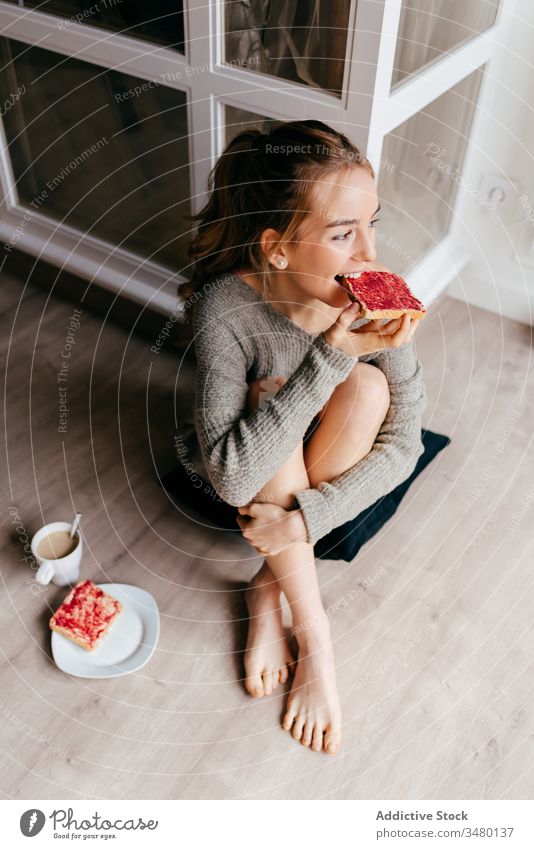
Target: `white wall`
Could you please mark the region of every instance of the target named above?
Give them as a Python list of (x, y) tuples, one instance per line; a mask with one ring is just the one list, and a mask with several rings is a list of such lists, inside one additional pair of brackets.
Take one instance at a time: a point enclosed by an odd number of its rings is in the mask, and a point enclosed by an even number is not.
[[(534, 323), (534, 10), (534, 0), (503, 0), (501, 23), (496, 38), (496, 52), (489, 69), (468, 156), (461, 177), (461, 190), (456, 216), (456, 236), (472, 258), (464, 272), (448, 289), (447, 293), (473, 304), (530, 324)], [(488, 210), (487, 190), (498, 183), (491, 176), (516, 183), (516, 188), (504, 185), (505, 201), (493, 212)]]

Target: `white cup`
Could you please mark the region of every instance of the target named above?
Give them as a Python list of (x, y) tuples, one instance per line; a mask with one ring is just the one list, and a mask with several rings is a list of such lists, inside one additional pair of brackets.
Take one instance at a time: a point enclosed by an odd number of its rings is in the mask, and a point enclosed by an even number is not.
[(73, 537), (78, 540), (76, 547), (72, 552), (63, 557), (55, 559), (46, 559), (39, 554), (39, 546), (44, 537), (58, 531), (70, 531), (71, 523), (67, 522), (53, 522), (42, 527), (33, 537), (31, 543), (32, 552), (39, 566), (34, 578), (39, 584), (46, 585), (51, 581), (58, 586), (65, 586), (78, 580), (80, 573), (80, 566), (82, 555), (82, 539), (79, 529)]

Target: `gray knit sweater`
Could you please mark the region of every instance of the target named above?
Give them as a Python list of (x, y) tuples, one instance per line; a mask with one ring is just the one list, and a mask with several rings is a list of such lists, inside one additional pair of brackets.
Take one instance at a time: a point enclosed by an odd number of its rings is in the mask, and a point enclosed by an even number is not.
[[(313, 544), (335, 527), (353, 518), (408, 477), (423, 451), (421, 439), (421, 415), (426, 403), (422, 366), (416, 358), (413, 340), (403, 346), (356, 358), (330, 345), (321, 334), (310, 334), (278, 310), (236, 274), (226, 273), (214, 279), (201, 290), (194, 305), (194, 340), (197, 362), (197, 374), (194, 419), (197, 440), (199, 472), (207, 477), (220, 497), (233, 506), (247, 504), (271, 478), (303, 439), (310, 424), (329, 398), (336, 386), (345, 380), (357, 362), (369, 362), (381, 369), (387, 377), (391, 400), (390, 407), (371, 452), (353, 466), (329, 482), (295, 493), (295, 506), (302, 509), (309, 543)], [(280, 375), (289, 378), (284, 386), (252, 413), (247, 414), (246, 399), (249, 381)], [(361, 318), (354, 326), (365, 323)]]

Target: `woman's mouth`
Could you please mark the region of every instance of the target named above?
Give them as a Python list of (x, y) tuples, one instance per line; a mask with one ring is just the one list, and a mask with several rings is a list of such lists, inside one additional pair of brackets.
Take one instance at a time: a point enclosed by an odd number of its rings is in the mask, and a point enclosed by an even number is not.
[(334, 279), (339, 283), (343, 283), (344, 278), (357, 278), (363, 273), (364, 269), (355, 270), (350, 272), (343, 273), (335, 275)]
[(356, 278), (361, 275), (362, 271), (356, 271), (354, 272), (346, 273), (337, 275), (336, 274), (334, 278), (337, 284), (349, 298), (351, 301), (355, 301), (356, 299), (351, 291), (349, 286), (345, 285), (344, 281), (348, 278)]

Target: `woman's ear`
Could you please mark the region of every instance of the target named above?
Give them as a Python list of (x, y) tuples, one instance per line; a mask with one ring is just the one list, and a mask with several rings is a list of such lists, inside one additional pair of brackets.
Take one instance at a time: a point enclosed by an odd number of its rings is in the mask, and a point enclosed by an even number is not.
[(260, 238), (260, 246), (264, 254), (273, 265), (276, 265), (278, 260), (285, 258), (283, 253), (278, 250), (278, 246), (280, 241), (280, 233), (272, 228), (268, 228), (261, 233)]

